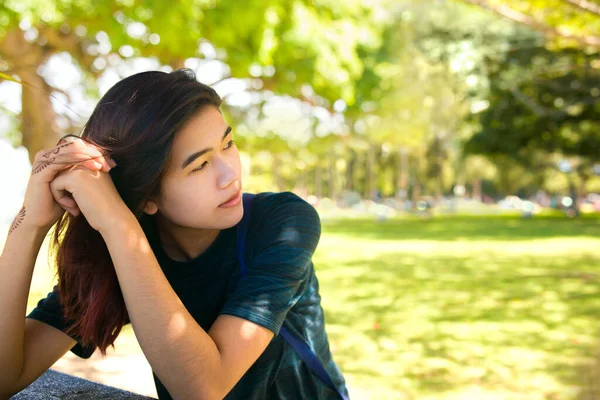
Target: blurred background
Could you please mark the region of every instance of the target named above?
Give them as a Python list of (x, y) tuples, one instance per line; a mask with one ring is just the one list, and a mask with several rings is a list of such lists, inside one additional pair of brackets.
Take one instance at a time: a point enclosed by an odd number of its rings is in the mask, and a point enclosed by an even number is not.
[[(314, 259), (320, 281), (332, 350), (347, 379), (353, 399), (599, 399), (600, 285), (600, 1), (596, 0), (200, 0), (173, 1), (103, 0), (2, 0), (0, 8), (0, 247), (4, 242), (9, 225), (20, 208), (35, 152), (53, 146), (64, 133), (79, 134), (100, 97), (120, 79), (144, 70), (194, 69), (200, 82), (213, 86), (224, 99), (223, 109), (243, 156), (246, 192), (293, 190), (320, 210), (324, 233)], [(131, 328), (126, 328), (106, 359), (97, 354), (87, 361), (68, 353), (52, 368), (117, 387), (156, 396), (151, 373)], [(55, 269), (48, 261), (46, 243), (34, 272), (28, 311), (52, 289)]]

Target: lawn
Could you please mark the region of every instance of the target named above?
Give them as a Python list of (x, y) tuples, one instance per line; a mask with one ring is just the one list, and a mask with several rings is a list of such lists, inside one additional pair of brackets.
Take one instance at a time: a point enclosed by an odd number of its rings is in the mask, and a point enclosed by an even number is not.
[[(435, 217), (431, 220), (397, 219), (382, 222), (366, 219), (323, 220), (323, 234), (314, 260), (320, 282), (332, 350), (347, 379), (353, 399), (483, 399), (490, 400), (583, 399), (581, 391), (590, 375), (600, 342), (600, 217), (589, 217), (572, 220), (553, 217), (524, 220), (517, 217)], [(42, 253), (32, 283), (29, 308), (50, 289), (51, 272)], [(135, 340), (132, 330), (126, 328), (119, 339), (121, 355), (142, 354), (129, 343)], [(121, 385), (115, 378), (101, 375), (80, 375), (136, 391), (134, 386)], [(64, 371), (75, 368), (69, 363)]]
[(322, 239), (314, 259), (320, 281), (329, 334), (335, 358), (344, 372), (357, 399), (573, 399), (582, 395), (600, 339), (598, 318), (600, 311), (600, 219), (591, 217), (574, 220), (558, 218), (540, 218), (525, 220), (515, 217), (439, 217), (431, 220), (397, 219), (381, 223), (367, 219), (324, 220)]

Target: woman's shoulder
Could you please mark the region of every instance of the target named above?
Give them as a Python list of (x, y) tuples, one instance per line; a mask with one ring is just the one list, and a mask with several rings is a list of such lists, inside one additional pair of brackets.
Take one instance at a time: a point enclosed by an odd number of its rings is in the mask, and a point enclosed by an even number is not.
[(293, 254), (300, 258), (304, 258), (313, 253), (319, 241), (321, 233), (321, 226), (320, 219), (316, 210), (313, 206), (299, 196), (291, 192), (265, 192), (256, 194), (251, 212), (247, 238), (249, 243), (248, 247), (255, 254), (259, 254), (266, 249), (270, 249), (267, 256), (279, 261), (283, 250), (288, 256), (294, 258)]
[(271, 231), (292, 226), (310, 226), (320, 231), (320, 220), (317, 212), (313, 206), (299, 196), (291, 192), (263, 192), (256, 194), (252, 211), (251, 224), (254, 228), (260, 230), (267, 229)]
[(298, 214), (309, 214), (306, 216), (316, 216), (316, 211), (313, 206), (296, 194), (292, 192), (287, 191), (285, 192), (265, 192), (257, 193), (254, 201), (255, 205), (254, 209), (261, 213), (273, 213), (283, 215), (281, 216), (289, 215), (289, 213)]
[(256, 193), (256, 199), (262, 203), (282, 204), (282, 203), (298, 201), (305, 202), (301, 197), (294, 193), (289, 191), (283, 192), (264, 192)]

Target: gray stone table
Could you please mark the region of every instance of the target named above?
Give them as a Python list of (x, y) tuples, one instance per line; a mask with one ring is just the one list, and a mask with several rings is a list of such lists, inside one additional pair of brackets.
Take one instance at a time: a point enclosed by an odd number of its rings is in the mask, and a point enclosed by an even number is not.
[(49, 370), (34, 382), (22, 391), (9, 399), (12, 400), (59, 400), (99, 399), (138, 400), (147, 400), (153, 398), (140, 395), (72, 376), (52, 370)]

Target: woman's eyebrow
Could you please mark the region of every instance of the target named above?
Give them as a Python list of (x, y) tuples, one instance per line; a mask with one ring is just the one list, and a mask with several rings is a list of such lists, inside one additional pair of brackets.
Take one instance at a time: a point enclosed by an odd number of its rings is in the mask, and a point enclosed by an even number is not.
[[(185, 161), (183, 162), (182, 169), (184, 169), (191, 163), (199, 157), (200, 157), (208, 152), (215, 150), (211, 147), (210, 147), (194, 153), (187, 157)], [(229, 133), (231, 133), (232, 129), (229, 125), (224, 133), (223, 138), (222, 136), (222, 141), (227, 137)]]

